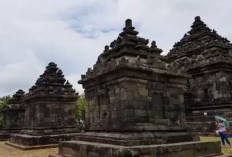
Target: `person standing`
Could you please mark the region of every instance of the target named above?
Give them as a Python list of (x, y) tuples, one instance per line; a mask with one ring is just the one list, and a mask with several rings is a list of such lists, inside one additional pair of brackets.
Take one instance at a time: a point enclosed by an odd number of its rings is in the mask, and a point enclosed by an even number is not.
[(218, 129), (217, 131), (221, 139), (221, 141), (224, 147), (225, 147), (225, 141), (229, 146), (230, 147), (231, 147), (230, 142), (228, 137), (228, 133), (226, 128), (224, 122), (222, 122), (216, 121), (216, 125)]

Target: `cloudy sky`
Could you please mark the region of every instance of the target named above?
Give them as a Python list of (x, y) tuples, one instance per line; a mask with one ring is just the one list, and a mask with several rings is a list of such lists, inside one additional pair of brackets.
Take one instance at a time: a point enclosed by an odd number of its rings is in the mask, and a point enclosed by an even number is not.
[(109, 44), (114, 39), (116, 39), (121, 30), (124, 26), (124, 22), (127, 18), (131, 18), (136, 29), (140, 32), (140, 36), (156, 41), (159, 48), (164, 50), (163, 54), (167, 54), (175, 42), (181, 39), (184, 34), (189, 30), (195, 16), (200, 15), (203, 21), (211, 28), (217, 30), (219, 34), (226, 37), (232, 42), (232, 0), (35, 0), (0, 0), (0, 96), (12, 94), (19, 89), (27, 91), (35, 82), (41, 73), (42, 74), (47, 64), (52, 61), (57, 63), (58, 67), (62, 69), (67, 79), (72, 83), (76, 90), (82, 93), (83, 89), (76, 83), (80, 79), (80, 75), (85, 73), (88, 67), (91, 67), (96, 61), (98, 56), (103, 50), (105, 45)]

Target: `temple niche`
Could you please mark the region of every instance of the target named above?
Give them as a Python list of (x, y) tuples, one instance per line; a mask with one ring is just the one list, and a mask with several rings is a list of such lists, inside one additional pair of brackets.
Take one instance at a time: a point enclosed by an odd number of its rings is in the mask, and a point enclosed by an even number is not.
[[(170, 61), (172, 66), (177, 68), (186, 74), (190, 74), (189, 84), (189, 88), (187, 93), (186, 106), (188, 113), (187, 119), (188, 123), (193, 130), (201, 134), (209, 134), (213, 135), (215, 130), (214, 119), (214, 115), (219, 115), (224, 116), (228, 118), (232, 102), (232, 86), (231, 82), (232, 74), (232, 44), (225, 38), (219, 35), (216, 31), (211, 29), (197, 16), (194, 22), (191, 27), (191, 30), (187, 33), (184, 36), (179, 42), (175, 43), (174, 47), (170, 51), (167, 56)], [(207, 113), (207, 116), (204, 116), (204, 113)]]
[(54, 146), (50, 144), (55, 144), (57, 145), (60, 140), (69, 140), (75, 137), (75, 133), (78, 132), (75, 120), (76, 102), (78, 95), (72, 87), (68, 81), (66, 81), (62, 72), (57, 66), (56, 64), (51, 62), (46, 68), (46, 69), (36, 82), (35, 85), (30, 88), (28, 93), (24, 95), (23, 101), (25, 104), (25, 113), (24, 128), (19, 134), (15, 134), (11, 135), (10, 140), (7, 144), (18, 147), (24, 149), (29, 149), (35, 147)]
[(192, 157), (201, 156), (212, 156), (221, 154), (220, 144), (216, 142), (196, 142), (197, 138), (186, 131), (185, 124), (184, 93), (187, 92), (187, 85), (189, 76), (182, 73), (176, 68), (171, 67), (168, 63), (166, 58), (159, 54), (163, 51), (157, 47), (155, 41), (151, 42), (151, 46), (148, 46), (149, 40), (137, 36), (138, 32), (134, 28), (130, 19), (127, 19), (123, 30), (119, 35), (117, 39), (111, 42), (110, 46), (105, 46), (105, 50), (100, 55), (96, 63), (93, 67), (88, 69), (86, 73), (79, 82), (85, 90), (87, 102), (85, 117), (86, 127), (86, 132), (77, 135), (76, 140), (65, 142), (60, 142), (59, 149), (59, 155), (50, 155), (50, 157), (113, 157), (160, 157), (167, 156), (171, 157), (184, 156)]
[(23, 126), (24, 122), (25, 108), (23, 101), (23, 98), (25, 94), (26, 93), (22, 90), (18, 90), (12, 97), (9, 101), (6, 107), (3, 111), (3, 127), (1, 131), (0, 138), (1, 140), (5, 140), (8, 139), (11, 133), (16, 133), (23, 129), (24, 125)]

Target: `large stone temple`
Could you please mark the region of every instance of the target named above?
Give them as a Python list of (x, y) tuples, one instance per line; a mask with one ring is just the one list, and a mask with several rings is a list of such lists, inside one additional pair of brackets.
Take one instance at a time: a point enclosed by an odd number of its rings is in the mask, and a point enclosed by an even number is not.
[(87, 102), (86, 111), (86, 132), (77, 135), (76, 140), (66, 142), (60, 142), (59, 147), (59, 155), (50, 155), (50, 157), (149, 157), (184, 157), (221, 156), (220, 142), (199, 142), (197, 138), (189, 133), (186, 129), (185, 104), (186, 93), (189, 92), (188, 83), (190, 76), (181, 72), (178, 66), (172, 66), (169, 59), (160, 55), (162, 50), (157, 47), (155, 41), (152, 41), (150, 46), (148, 46), (149, 41), (136, 35), (139, 33), (134, 28), (130, 19), (125, 21), (125, 27), (116, 40), (113, 41), (109, 46), (105, 46), (105, 50), (100, 55), (95, 65), (89, 69), (79, 82), (85, 90)]
[(232, 58), (232, 44), (225, 38), (221, 36), (214, 30), (208, 28), (206, 24), (197, 16), (191, 27), (191, 30), (187, 33), (184, 36), (179, 42), (175, 43), (174, 47), (170, 51), (166, 57), (171, 61), (171, 66), (177, 68), (182, 72), (190, 75), (190, 77), (188, 85), (188, 89), (185, 96), (185, 102), (187, 114), (187, 118), (188, 124), (193, 130), (201, 135), (214, 135), (216, 129), (214, 119), (215, 115), (223, 116), (229, 120), (232, 120)]
[(57, 66), (56, 64), (51, 62), (46, 68), (46, 69), (36, 82), (34, 86), (31, 87), (28, 93), (26, 93), (23, 99), (23, 103), (25, 104), (25, 108), (24, 129), (18, 134), (11, 134), (10, 141), (6, 144), (13, 146), (23, 149), (27, 149), (57, 146), (58, 142), (62, 140), (69, 140), (74, 138), (77, 131), (75, 117), (76, 106), (76, 102), (78, 95), (72, 87), (68, 81), (66, 81), (62, 72)]

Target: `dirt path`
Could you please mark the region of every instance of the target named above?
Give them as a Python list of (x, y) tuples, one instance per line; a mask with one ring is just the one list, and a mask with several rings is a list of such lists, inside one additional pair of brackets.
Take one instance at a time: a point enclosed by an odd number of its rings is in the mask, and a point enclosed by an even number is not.
[(0, 157), (48, 157), (49, 154), (57, 154), (58, 152), (58, 148), (41, 149), (33, 150), (29, 150), (25, 151), (21, 150), (5, 145), (4, 142), (0, 142)]

